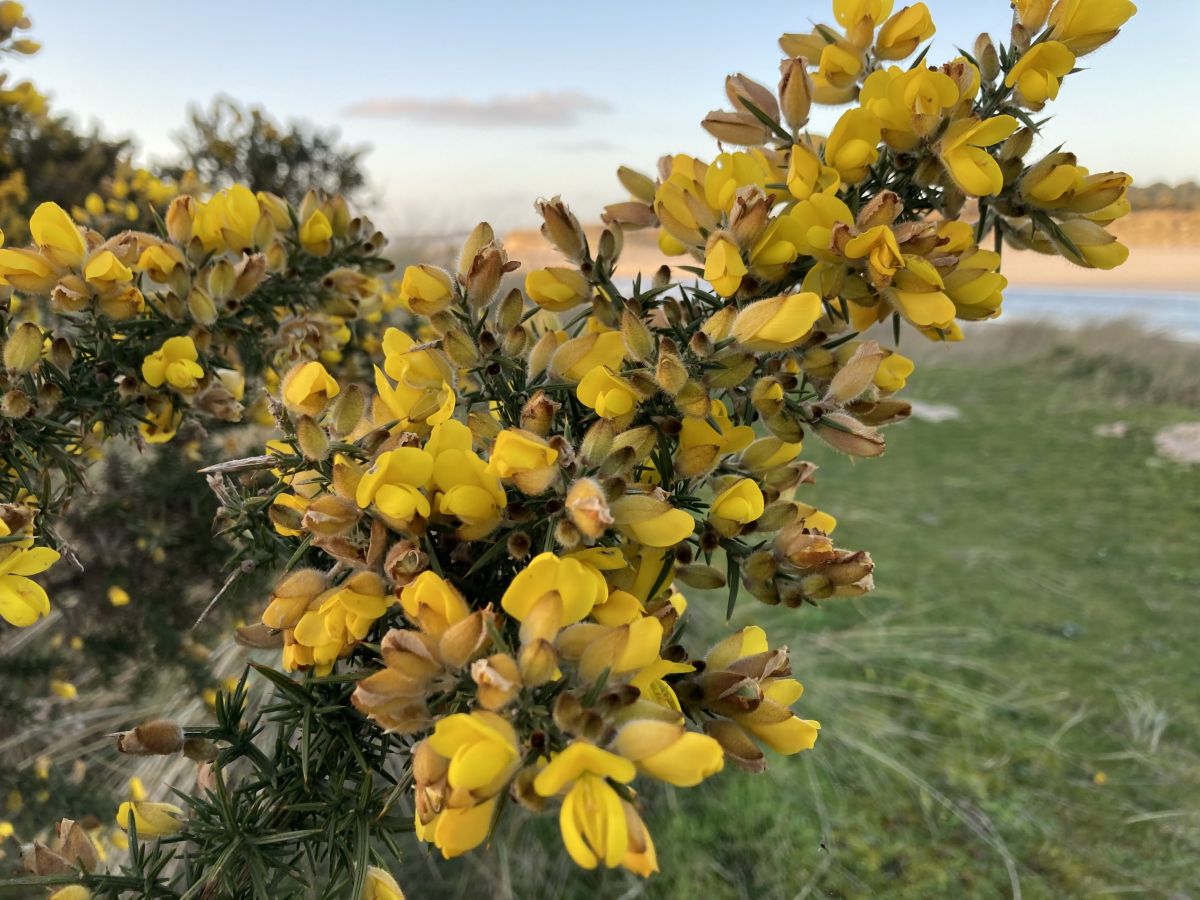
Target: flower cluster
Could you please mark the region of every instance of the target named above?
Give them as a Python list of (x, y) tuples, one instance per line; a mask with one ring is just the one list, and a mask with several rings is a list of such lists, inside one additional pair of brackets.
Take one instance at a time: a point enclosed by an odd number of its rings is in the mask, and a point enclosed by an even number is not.
[[(375, 275), (389, 267), (378, 255), (385, 242), (367, 219), (353, 216), (342, 197), (322, 198), (312, 192), (296, 210), (275, 196), (236, 185), (204, 200), (182, 193), (169, 202), (160, 234), (122, 230), (108, 237), (78, 223), (55, 203), (41, 203), (29, 220), (30, 247), (0, 247), (0, 285), (7, 311), (0, 315), (4, 368), (0, 375), (0, 435), (3, 439), (0, 501), (40, 511), (42, 531), (49, 531), (104, 439), (129, 436), (151, 445), (171, 441), (185, 422), (232, 423), (243, 421), (248, 377), (271, 381), (274, 371), (308, 358), (339, 362), (358, 316), (378, 290)], [(15, 625), (33, 621), (5, 603), (4, 617)], [(35, 605), (41, 615), (49, 611), (41, 595)]]
[[(349, 757), (362, 784), (349, 806), (369, 808), (372, 772), (404, 770), (416, 836), (452, 858), (486, 843), (512, 798), (530, 811), (556, 807), (565, 850), (582, 868), (624, 868), (645, 877), (659, 868), (637, 788), (654, 781), (690, 788), (730, 766), (761, 773), (771, 752), (790, 756), (813, 747), (821, 726), (792, 709), (803, 694), (786, 651), (752, 623), (701, 649), (683, 642), (688, 592), (724, 590), (727, 620), (742, 590), (764, 603), (796, 608), (873, 590), (871, 555), (835, 543), (836, 519), (807, 501), (817, 468), (801, 456), (811, 436), (852, 457), (879, 457), (886, 447), (881, 429), (910, 415), (901, 393), (915, 365), (895, 348), (905, 322), (930, 339), (963, 339), (961, 322), (996, 318), (1006, 283), (999, 271), (1003, 242), (1060, 253), (1078, 265), (1111, 267), (1125, 255), (1103, 226), (1124, 212), (1127, 175), (1092, 175), (1062, 151), (1026, 164), (1037, 126), (1029, 114), (1056, 97), (1076, 58), (1109, 40), (1134, 10), (1126, 0), (1018, 2), (1008, 46), (981, 37), (970, 54), (930, 67), (920, 49), (935, 28), (922, 2), (893, 13), (891, 0), (834, 0), (837, 25), (785, 36), (778, 91), (736, 74), (725, 83), (732, 109), (709, 114), (703, 126), (723, 143), (745, 147), (705, 162), (683, 154), (663, 158), (656, 179), (623, 167), (618, 175), (632, 198), (609, 206), (597, 240), (558, 197), (536, 203), (544, 235), (563, 261), (505, 280), (521, 267), (487, 223), (469, 233), (455, 266), (409, 265), (390, 298), (414, 317), (410, 330), (387, 329), (371, 377), (338, 370), (319, 347), (294, 355), (271, 390), (281, 434), (260, 455), (210, 468), (227, 532), (278, 539), (290, 556), (257, 623), (238, 629), (241, 644), (281, 652), (281, 669), (263, 674), (278, 690), (281, 730), (275, 748), (308, 791), (349, 778), (312, 776), (347, 733), (360, 735)], [(277, 217), (273, 200), (233, 189), (201, 205), (180, 197), (161, 250), (189, 274), (172, 291), (183, 317), (203, 266), (203, 296), (219, 305), (254, 265), (275, 273), (278, 253), (326, 257), (353, 227), (333, 203)], [(80, 247), (56, 215), (50, 241), (20, 255), (52, 303), (62, 304), (64, 277), (83, 306), (130, 294), (119, 266), (142, 266), (95, 242)], [(147, 348), (136, 387), (186, 406), (217, 383), (210, 352), (181, 333)], [(229, 714), (244, 702), (243, 684), (217, 707), (225, 758), (242, 754), (278, 795), (290, 787)], [(632, 277), (618, 269), (627, 231), (656, 228), (661, 250), (697, 264)], [(812, 103), (851, 103), (825, 138), (806, 131)], [(382, 896), (399, 895), (391, 876), (358, 866), (356, 882)], [(270, 803), (249, 780), (226, 775), (247, 804)], [(207, 841), (216, 807), (200, 798), (191, 804)], [(383, 833), (399, 787), (369, 817)], [(188, 832), (176, 811), (152, 808), (164, 828)], [(890, 320), (893, 342), (864, 331)], [(278, 810), (280, 817), (310, 809), (308, 800)], [(307, 840), (300, 825), (279, 842)], [(229, 251), (243, 260), (216, 271)]]

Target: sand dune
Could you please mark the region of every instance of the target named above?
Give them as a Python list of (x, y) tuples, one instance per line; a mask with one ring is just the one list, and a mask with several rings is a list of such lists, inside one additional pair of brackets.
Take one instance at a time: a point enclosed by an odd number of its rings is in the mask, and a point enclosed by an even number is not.
[[(1132, 249), (1129, 260), (1116, 270), (1106, 272), (1079, 268), (1060, 258), (1028, 252), (1006, 251), (1003, 272), (1015, 287), (1067, 287), (1108, 291), (1141, 290), (1190, 292), (1200, 294), (1200, 212), (1158, 211), (1138, 211), (1113, 224), (1112, 232)], [(661, 256), (651, 231), (627, 233), (625, 247), (617, 275), (629, 279), (639, 272), (649, 275), (661, 265), (681, 262)], [(561, 258), (535, 229), (512, 231), (503, 239), (511, 257), (522, 261), (524, 270), (563, 263)], [(593, 247), (601, 226), (591, 226), (586, 229)]]

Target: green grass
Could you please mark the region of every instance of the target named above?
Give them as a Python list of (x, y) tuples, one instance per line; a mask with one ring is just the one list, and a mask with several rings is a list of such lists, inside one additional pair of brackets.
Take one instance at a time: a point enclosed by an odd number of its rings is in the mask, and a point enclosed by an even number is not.
[[(734, 623), (762, 622), (774, 640), (791, 645), (795, 670), (809, 689), (797, 708), (825, 725), (815, 751), (790, 759), (775, 758), (768, 773), (754, 777), (731, 771), (691, 791), (647, 791), (648, 815), (663, 873), (645, 883), (619, 873), (580, 873), (558, 847), (553, 817), (513, 816), (500, 846), (468, 863), (417, 865), (419, 895), (479, 896), (483, 880), (497, 896), (719, 898), (998, 896), (1055, 897), (1116, 893), (1159, 895), (1200, 893), (1200, 656), (1195, 643), (1200, 630), (1200, 472), (1156, 459), (1151, 438), (1163, 426), (1200, 417), (1194, 409), (1142, 401), (1141, 387), (1123, 395), (1104, 357), (1054, 348), (1019, 365), (975, 361), (962, 352), (920, 370), (910, 385), (911, 397), (961, 408), (957, 422), (907, 422), (888, 430), (889, 450), (882, 460), (852, 463), (809, 443), (822, 469), (809, 498), (839, 516), (838, 544), (874, 553), (878, 591), (866, 598), (799, 610), (763, 608), (743, 594)], [(721, 634), (724, 597), (693, 597), (693, 633)], [(1124, 440), (1094, 437), (1093, 426), (1120, 418), (1132, 426)]]

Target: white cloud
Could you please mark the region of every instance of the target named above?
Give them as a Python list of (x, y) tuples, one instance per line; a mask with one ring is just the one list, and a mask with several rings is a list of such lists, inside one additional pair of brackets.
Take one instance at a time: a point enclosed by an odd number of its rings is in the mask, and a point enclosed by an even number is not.
[(406, 98), (379, 98), (362, 101), (343, 109), (343, 115), (359, 118), (401, 118), (426, 122), (477, 127), (529, 127), (558, 128), (575, 124), (583, 113), (611, 111), (611, 105), (605, 101), (577, 91), (548, 92), (542, 91), (519, 96), (498, 96), (483, 100), (474, 100), (458, 97), (434, 99)]

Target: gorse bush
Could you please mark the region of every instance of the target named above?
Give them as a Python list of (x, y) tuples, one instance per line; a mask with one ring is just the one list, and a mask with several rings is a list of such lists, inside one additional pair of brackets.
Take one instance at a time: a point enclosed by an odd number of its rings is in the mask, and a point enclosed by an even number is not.
[[(630, 199), (608, 206), (596, 245), (560, 198), (538, 201), (544, 234), (564, 264), (525, 273), (523, 288), (503, 285), (518, 266), (487, 223), (470, 232), (454, 269), (409, 265), (394, 294), (413, 320), (407, 328), (353, 330), (385, 304), (372, 280), (384, 239), (340, 201), (311, 194), (298, 207), (236, 185), (206, 199), (176, 198), (157, 233), (83, 231), (53, 205), (33, 214), (33, 248), (0, 250), (0, 272), (23, 302), (5, 321), (7, 559), (0, 563), (5, 618), (21, 626), (46, 613), (48, 598), (29, 578), (54, 562), (52, 514), (84, 479), (87, 448), (106, 438), (170, 441), (187, 417), (238, 418), (248, 380), (263, 379), (278, 432), (261, 453), (207, 467), (221, 533), (236, 544), (230, 566), (275, 564), (282, 572), (258, 621), (238, 628), (238, 641), (272, 656), (217, 699), (214, 725), (148, 721), (117, 738), (124, 754), (184, 755), (200, 765), (183, 807), (138, 787), (116, 813), (131, 842), (128, 857), (105, 872), (87, 830), (69, 819), (27, 854), (28, 884), (66, 885), (56, 895), (401, 897), (390, 869), (409, 831), (451, 859), (485, 844), (505, 817), (555, 809), (565, 851), (582, 868), (659, 869), (637, 788), (651, 780), (688, 788), (730, 767), (761, 773), (769, 758), (812, 749), (821, 725), (806, 718), (788, 650), (751, 624), (703, 650), (688, 640), (685, 589), (725, 590), (729, 614), (741, 597), (796, 609), (873, 590), (873, 561), (865, 550), (837, 546), (834, 517), (805, 500), (816, 469), (800, 457), (810, 435), (855, 458), (883, 454), (883, 429), (911, 412), (899, 396), (915, 366), (894, 348), (908, 329), (937, 342), (963, 339), (960, 322), (995, 318), (1002, 305), (1001, 249), (1006, 242), (1100, 269), (1121, 264), (1128, 252), (1104, 228), (1127, 210), (1128, 175), (1090, 172), (1065, 151), (1028, 159), (1043, 110), (1082, 56), (1109, 41), (1135, 10), (1126, 0), (1017, 3), (1010, 40), (997, 46), (986, 36), (940, 67), (925, 58), (934, 27), (924, 3), (893, 12), (888, 0), (837, 1), (834, 26), (786, 36), (777, 91), (737, 74), (726, 81), (731, 109), (709, 113), (702, 124), (722, 143), (746, 148), (712, 158), (664, 157), (656, 177), (621, 169)], [(628, 281), (616, 277), (624, 232), (654, 227), (663, 253), (692, 259)], [(812, 103), (852, 104), (823, 139), (806, 131)], [(346, 360), (378, 346), (382, 356), (368, 382)]]

